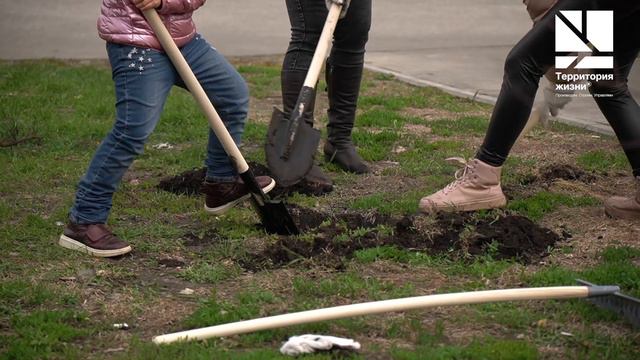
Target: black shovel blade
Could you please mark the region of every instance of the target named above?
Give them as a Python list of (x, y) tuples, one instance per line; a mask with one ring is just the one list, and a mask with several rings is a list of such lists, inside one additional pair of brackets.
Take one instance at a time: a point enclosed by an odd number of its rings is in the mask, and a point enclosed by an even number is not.
[(285, 205), (282, 201), (267, 200), (261, 206), (254, 198), (254, 204), (259, 208), (259, 212), (263, 226), (268, 233), (283, 235), (298, 235), (300, 232), (298, 228)]
[(300, 232), (288, 210), (283, 202), (272, 200), (262, 191), (250, 169), (239, 175), (251, 193), (253, 204), (257, 211), (261, 219), (262, 224), (267, 232), (282, 235), (298, 235)]
[(314, 162), (314, 157), (317, 150), (321, 135), (319, 130), (312, 128), (308, 122), (304, 121), (299, 122), (292, 142), (287, 152), (287, 157), (282, 156), (282, 149), (289, 144), (282, 144), (288, 137), (290, 133), (290, 123), (283, 112), (276, 108), (274, 110), (267, 134), (267, 140), (265, 146), (265, 153), (267, 162), (270, 172), (280, 186), (287, 187), (292, 186), (301, 181), (310, 170)]

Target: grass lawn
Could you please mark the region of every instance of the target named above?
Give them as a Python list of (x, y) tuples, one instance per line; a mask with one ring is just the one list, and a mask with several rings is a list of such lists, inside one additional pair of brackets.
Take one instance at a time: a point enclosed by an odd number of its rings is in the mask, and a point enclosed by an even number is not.
[[(114, 199), (109, 225), (135, 248), (132, 254), (119, 259), (95, 259), (56, 245), (72, 201), (76, 185), (98, 145), (113, 124), (114, 94), (109, 66), (102, 62), (0, 62), (0, 246), (4, 250), (0, 266), (0, 359), (72, 358), (159, 359), (278, 359), (281, 342), (294, 335), (317, 333), (354, 338), (363, 345), (360, 353), (330, 353), (303, 357), (312, 359), (640, 359), (640, 334), (618, 317), (581, 301), (533, 301), (439, 308), (337, 320), (192, 343), (156, 347), (149, 340), (159, 334), (253, 318), (336, 305), (439, 293), (532, 286), (574, 285), (576, 277), (600, 284), (618, 284), (630, 295), (640, 297), (640, 223), (605, 218), (601, 201), (612, 194), (629, 194), (633, 187), (627, 163), (615, 139), (558, 124), (535, 129), (518, 143), (504, 169), (503, 185), (510, 202), (506, 209), (448, 216), (415, 216), (419, 198), (448, 184), (459, 167), (444, 160), (453, 156), (471, 157), (483, 138), (492, 107), (451, 96), (434, 89), (409, 86), (386, 75), (366, 72), (353, 138), (373, 172), (362, 176), (344, 173), (318, 155), (320, 164), (336, 182), (334, 192), (323, 196), (291, 195), (287, 202), (321, 219), (301, 236), (286, 239), (264, 233), (252, 208), (247, 203), (218, 218), (205, 214), (201, 196), (179, 195), (157, 189), (160, 180), (202, 167), (208, 126), (188, 92), (174, 88), (159, 124), (142, 154), (133, 164)], [(264, 163), (263, 142), (272, 107), (280, 106), (278, 58), (244, 58), (232, 60), (251, 85), (251, 111), (241, 151), (253, 162)], [(504, 241), (521, 233), (496, 234), (525, 226), (524, 236), (546, 236), (554, 241), (535, 249), (509, 248)], [(327, 96), (321, 91), (316, 107), (316, 122), (325, 135)], [(113, 328), (115, 323), (128, 323), (128, 330)]]

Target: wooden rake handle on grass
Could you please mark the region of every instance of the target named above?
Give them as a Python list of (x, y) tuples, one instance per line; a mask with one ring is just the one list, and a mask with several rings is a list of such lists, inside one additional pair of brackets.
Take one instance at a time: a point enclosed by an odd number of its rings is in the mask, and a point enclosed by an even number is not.
[(565, 286), (563, 287), (548, 287), (495, 290), (431, 295), (347, 305), (286, 314), (207, 327), (158, 336), (153, 338), (153, 342), (157, 344), (171, 343), (178, 341), (201, 340), (216, 337), (221, 337), (289, 326), (350, 317), (429, 308), (433, 307), (474, 304), (506, 301), (529, 300), (566, 299), (606, 296), (619, 292), (619, 286)]

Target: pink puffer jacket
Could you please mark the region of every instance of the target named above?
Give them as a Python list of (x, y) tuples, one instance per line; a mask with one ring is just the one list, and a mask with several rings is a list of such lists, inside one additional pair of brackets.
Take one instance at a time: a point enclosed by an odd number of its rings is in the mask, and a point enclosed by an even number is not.
[[(161, 46), (140, 10), (129, 0), (102, 0), (101, 14), (97, 23), (98, 31), (101, 38), (109, 42), (132, 45), (161, 50)], [(206, 0), (163, 0), (162, 5), (158, 12), (173, 38), (179, 47), (183, 46), (194, 37), (196, 30), (192, 18), (192, 13), (204, 4)]]
[(534, 22), (538, 21), (547, 14), (552, 7), (559, 1), (557, 0), (522, 0), (526, 6), (531, 18)]

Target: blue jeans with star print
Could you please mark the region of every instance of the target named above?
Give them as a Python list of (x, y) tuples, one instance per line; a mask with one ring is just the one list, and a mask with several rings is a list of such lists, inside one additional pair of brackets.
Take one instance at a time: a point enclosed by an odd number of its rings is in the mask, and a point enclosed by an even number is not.
[[(80, 180), (69, 219), (76, 224), (88, 224), (105, 223), (112, 207), (112, 198), (123, 176), (137, 156), (143, 152), (144, 144), (157, 125), (170, 90), (174, 85), (186, 87), (166, 54), (157, 50), (107, 42), (107, 50), (115, 85), (116, 103), (116, 118), (112, 129), (99, 146), (85, 174)], [(218, 112), (236, 144), (240, 144), (248, 111), (249, 95), (246, 83), (237, 71), (221, 54), (198, 34), (180, 50)], [(213, 132), (209, 130), (206, 161), (207, 179), (211, 181), (235, 181), (236, 173), (225, 151)]]

